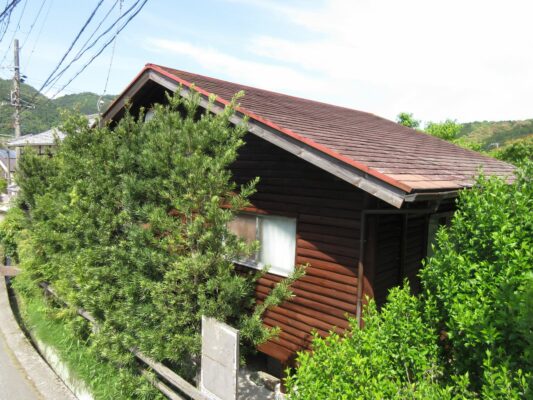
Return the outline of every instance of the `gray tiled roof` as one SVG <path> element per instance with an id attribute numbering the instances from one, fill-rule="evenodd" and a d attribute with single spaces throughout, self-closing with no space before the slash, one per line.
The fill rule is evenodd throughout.
<path id="1" fill-rule="evenodd" d="M 36 146 L 47 146 L 54 145 L 56 136 L 61 142 L 64 139 L 66 135 L 62 132 L 55 128 L 51 129 L 42 133 L 25 135 L 13 140 L 9 141 L 7 146 L 11 147 Z"/>

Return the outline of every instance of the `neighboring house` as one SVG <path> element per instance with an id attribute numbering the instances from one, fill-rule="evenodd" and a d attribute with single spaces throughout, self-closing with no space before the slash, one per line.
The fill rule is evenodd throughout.
<path id="1" fill-rule="evenodd" d="M 28 134 L 12 140 L 7 143 L 8 147 L 13 148 L 22 148 L 31 147 L 35 149 L 37 153 L 41 155 L 48 154 L 56 145 L 56 140 L 62 141 L 66 135 L 56 128 L 53 128 L 47 131 L 35 134 Z"/>
<path id="2" fill-rule="evenodd" d="M 308 264 L 306 275 L 293 285 L 295 298 L 266 312 L 264 324 L 283 328 L 280 337 L 261 345 L 259 350 L 280 366 L 291 364 L 297 351 L 309 348 L 312 330 L 323 336 L 332 330 L 341 332 L 348 327 L 348 317 L 359 318 L 367 295 L 382 304 L 390 288 L 408 279 L 414 291 L 418 288 L 417 274 L 439 224 L 446 223 L 454 209 L 454 200 L 461 189 L 471 187 L 480 168 L 488 175 L 510 177 L 514 171 L 510 165 L 368 113 L 276 93 L 151 64 L 147 65 L 104 114 L 103 121 L 115 121 L 120 119 L 128 102 L 132 113 L 137 113 L 140 107 L 150 108 L 154 103 L 165 102 L 165 92 L 180 90 L 181 95 L 188 96 L 192 85 L 201 95 L 201 106 L 206 107 L 209 93 L 218 95 L 214 112 L 220 112 L 237 91 L 246 91 L 233 122 L 238 123 L 247 115 L 249 131 L 232 170 L 238 184 L 259 176 L 260 182 L 251 200 L 252 206 L 242 211 L 229 228 L 246 238 L 261 240 L 261 249 L 257 256 L 239 263 L 252 269 L 271 263 L 271 271 L 259 280 L 256 291 L 258 303 L 262 301 L 274 285 L 290 273 L 296 264 Z"/>
<path id="3" fill-rule="evenodd" d="M 9 176 L 12 175 L 15 170 L 16 162 L 16 152 L 11 150 L 5 149 L 0 149 L 0 176 L 7 181 L 9 181 Z"/>

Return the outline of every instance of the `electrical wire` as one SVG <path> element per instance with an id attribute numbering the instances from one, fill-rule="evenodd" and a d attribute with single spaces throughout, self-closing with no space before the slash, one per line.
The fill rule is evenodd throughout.
<path id="1" fill-rule="evenodd" d="M 76 43 L 91 21 L 98 10 L 102 4 L 104 0 L 99 0 L 98 4 L 92 12 L 87 20 L 80 30 L 71 44 L 61 59 L 52 72 L 38 91 L 41 92 L 45 88 L 52 77 L 59 68 L 70 52 Z"/>
<path id="2" fill-rule="evenodd" d="M 118 34 L 118 29 L 115 34 L 112 49 L 108 70 L 102 95 L 98 98 L 97 103 L 97 110 L 100 115 L 101 112 L 100 107 L 102 100 L 102 98 L 106 95 L 107 91 L 108 84 L 112 67 L 115 51 Z M 119 11 L 119 17 L 121 16 L 122 12 L 122 10 L 123 0 L 120 0 Z"/>
<path id="3" fill-rule="evenodd" d="M 28 2 L 28 0 L 25 0 L 24 5 L 15 29 L 8 47 L 4 54 L 4 55 L 1 61 L 0 60 L 0 65 L 4 64 L 4 62 L 7 56 L 18 31 L 19 30 L 21 21 Z"/>
<path id="4" fill-rule="evenodd" d="M 21 0 L 12 0 L 11 3 L 8 3 L 3 11 L 0 15 L 0 21 L 2 21 L 5 17 L 6 15 L 11 13 L 16 6 L 20 1 Z"/>
<path id="5" fill-rule="evenodd" d="M 21 48 L 24 48 L 26 42 L 31 34 L 34 27 L 38 20 L 43 9 L 45 4 L 46 4 L 47 0 L 43 0 L 45 1 L 42 1 L 41 5 L 38 11 L 34 20 L 30 26 L 29 30 L 25 37 L 22 41 Z"/>
<path id="6" fill-rule="evenodd" d="M 0 42 L 2 41 L 6 34 L 11 20 L 11 16 L 14 9 L 18 4 L 21 0 L 14 0 L 10 3 L 6 3 L 6 6 L 4 10 L 0 15 L 0 23 L 3 23 L 5 27 L 1 28 L 2 32 L 0 35 Z"/>
<path id="7" fill-rule="evenodd" d="M 73 63 L 81 58 L 86 53 L 91 49 L 97 45 L 101 38 L 110 32 L 120 21 L 122 19 L 128 16 L 129 12 L 130 14 L 140 2 L 140 0 L 136 0 L 134 4 L 123 14 L 116 20 L 103 32 L 92 42 L 86 47 L 81 49 L 76 57 L 61 71 L 52 79 L 53 83 L 57 82 Z"/>
<path id="8" fill-rule="evenodd" d="M 86 49 L 86 47 L 89 42 L 94 36 L 119 2 L 119 0 L 116 0 L 112 6 L 108 11 L 104 17 L 100 22 L 91 35 L 87 39 L 70 62 L 60 71 L 51 79 L 48 86 L 55 84 L 60 78 L 72 65 L 74 63 L 82 57 L 90 47 Z M 101 34 L 92 44 L 93 46 L 95 42 L 101 38 Z M 116 20 L 114 24 L 116 24 Z"/>
<path id="9" fill-rule="evenodd" d="M 52 96 L 52 100 L 54 98 L 63 90 L 83 72 L 101 53 L 105 50 L 114 39 L 114 36 L 112 39 L 107 41 L 104 45 L 72 78 L 58 91 Z M 146 4 L 148 0 L 143 0 L 142 4 L 140 5 L 138 9 L 133 12 L 133 13 L 117 31 L 117 35 L 134 19 L 143 8 Z M 138 0 L 136 4 L 139 2 Z"/>

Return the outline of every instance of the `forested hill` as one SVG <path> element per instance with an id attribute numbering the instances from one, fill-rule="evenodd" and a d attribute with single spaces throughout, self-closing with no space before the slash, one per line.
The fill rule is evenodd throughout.
<path id="1" fill-rule="evenodd" d="M 527 137 L 529 139 L 533 138 L 533 119 L 519 121 L 481 121 L 462 124 L 462 128 L 458 136 L 464 137 L 470 142 L 479 143 L 485 151 L 497 147 L 503 147 L 508 144 Z"/>
<path id="2" fill-rule="evenodd" d="M 21 119 L 22 134 L 38 133 L 49 129 L 59 123 L 61 109 L 75 109 L 84 114 L 93 114 L 97 113 L 97 102 L 100 95 L 88 92 L 67 95 L 51 100 L 40 94 L 38 94 L 36 89 L 31 86 L 26 84 L 21 84 L 21 98 L 25 101 L 31 101 L 36 107 L 32 109 L 24 108 Z M 12 81 L 0 79 L 0 135 L 8 135 L 13 134 L 12 117 L 14 109 L 9 105 L 10 101 L 10 94 L 12 87 Z M 110 103 L 115 96 L 111 95 L 107 95 L 103 97 L 105 107 Z"/>

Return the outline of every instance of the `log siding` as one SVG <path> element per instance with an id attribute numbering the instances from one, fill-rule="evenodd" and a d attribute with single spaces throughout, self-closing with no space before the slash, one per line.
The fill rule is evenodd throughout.
<path id="1" fill-rule="evenodd" d="M 252 206 L 245 211 L 265 214 L 291 216 L 297 219 L 297 230 L 295 264 L 308 264 L 305 276 L 293 284 L 294 297 L 279 306 L 267 311 L 264 316 L 264 324 L 271 327 L 278 326 L 283 330 L 279 337 L 260 346 L 260 351 L 285 363 L 290 362 L 298 351 L 309 348 L 312 339 L 311 331 L 315 330 L 319 335 L 326 336 L 330 330 L 341 332 L 348 327 L 348 317 L 355 317 L 357 290 L 357 266 L 358 262 L 361 214 L 366 193 L 281 149 L 249 133 L 245 138 L 245 145 L 240 149 L 238 159 L 231 168 L 237 183 L 244 183 L 259 175 L 260 179 L 256 192 L 251 198 Z M 256 292 L 257 302 L 262 301 L 282 277 L 268 273 L 257 282 Z"/>

